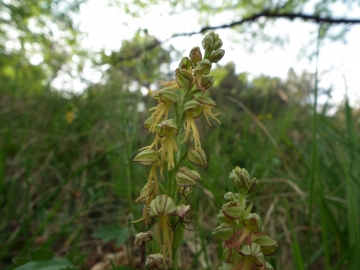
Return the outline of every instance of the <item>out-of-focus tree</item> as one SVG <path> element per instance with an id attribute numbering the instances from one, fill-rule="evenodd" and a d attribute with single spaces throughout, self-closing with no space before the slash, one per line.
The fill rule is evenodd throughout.
<path id="1" fill-rule="evenodd" d="M 242 101 L 245 105 L 253 114 L 258 115 L 269 113 L 273 115 L 280 114 L 290 106 L 298 106 L 300 111 L 301 109 L 311 111 L 311 105 L 313 101 L 313 92 L 314 76 L 306 71 L 299 75 L 295 73 L 293 69 L 289 70 L 286 81 L 279 78 L 262 75 L 252 78 L 245 72 L 241 73 L 236 73 L 235 64 L 231 62 L 223 66 L 219 66 L 212 72 L 216 78 L 217 84 L 212 87 L 213 91 L 209 92 L 210 97 L 216 102 L 218 107 L 222 109 L 224 115 L 229 108 L 229 115 L 233 114 L 234 105 L 238 109 L 242 109 L 230 102 L 228 96 Z"/>
<path id="2" fill-rule="evenodd" d="M 71 60 L 74 53 L 79 54 L 78 40 L 79 32 L 74 22 L 74 15 L 79 9 L 80 4 L 87 0 L 73 0 L 69 1 L 61 0 L 0 0 L 0 77 L 1 87 L 3 91 L 19 91 L 23 92 L 36 91 L 41 91 L 44 87 L 48 86 L 52 79 L 56 77 L 58 71 L 67 63 Z"/>
<path id="3" fill-rule="evenodd" d="M 167 72 L 169 71 L 170 53 L 162 47 L 157 45 L 161 43 L 154 37 L 149 35 L 146 30 L 144 31 L 138 30 L 132 39 L 123 41 L 120 50 L 117 52 L 113 52 L 109 55 L 102 53 L 102 64 L 108 64 L 109 67 L 107 75 L 108 83 L 111 81 L 116 80 L 116 78 L 121 77 L 123 83 L 129 87 L 130 85 L 135 83 L 137 88 L 144 87 L 149 90 L 151 85 L 152 84 L 160 80 L 167 80 L 169 75 Z M 150 50 L 147 48 L 153 48 Z"/>
<path id="4" fill-rule="evenodd" d="M 123 10 L 135 17 L 143 15 L 161 6 L 162 9 L 166 9 L 166 14 L 179 14 L 184 11 L 195 9 L 198 13 L 200 17 L 200 24 L 202 28 L 198 31 L 182 33 L 175 33 L 172 37 L 193 35 L 206 32 L 210 30 L 229 28 L 240 34 L 233 37 L 249 50 L 254 49 L 257 41 L 267 42 L 272 45 L 276 44 L 280 45 L 284 43 L 287 38 L 281 30 L 277 31 L 279 26 L 276 22 L 282 20 L 292 21 L 297 19 L 303 21 L 312 22 L 321 25 L 319 35 L 314 31 L 313 39 L 308 42 L 314 42 L 318 38 L 329 38 L 333 40 L 343 40 L 351 25 L 360 24 L 360 17 L 348 17 L 354 9 L 359 8 L 359 1 L 355 0 L 347 0 L 343 1 L 335 0 L 276 0 L 272 1 L 264 0 L 253 1 L 243 0 L 234 1 L 230 0 L 219 1 L 205 0 L 110 0 Z M 307 51 L 304 49 L 307 54 L 312 56 L 314 52 Z M 331 27 L 334 25 L 339 25 L 342 27 Z M 298 31 L 294 26 L 294 32 Z"/>

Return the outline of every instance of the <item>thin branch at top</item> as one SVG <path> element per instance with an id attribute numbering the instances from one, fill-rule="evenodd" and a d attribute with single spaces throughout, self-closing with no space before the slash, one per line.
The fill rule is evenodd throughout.
<path id="1" fill-rule="evenodd" d="M 253 22 L 262 17 L 269 18 L 285 18 L 290 20 L 297 19 L 301 19 L 305 21 L 311 21 L 317 23 L 340 24 L 360 24 L 360 19 L 334 18 L 328 17 L 324 17 L 317 15 L 312 15 L 301 13 L 278 13 L 278 10 L 264 10 L 264 11 L 254 14 L 246 18 L 240 19 L 242 20 L 232 22 L 232 23 L 215 26 L 209 26 L 201 28 L 199 31 L 193 32 L 181 33 L 175 34 L 163 41 L 152 44 L 145 47 L 145 50 L 151 50 L 160 45 L 174 38 L 184 36 L 190 36 L 200 34 L 210 30 L 222 29 L 226 28 L 230 28 L 241 25 L 248 22 Z M 139 56 L 139 54 L 135 54 L 131 56 L 121 59 L 121 61 L 131 60 Z"/>
<path id="2" fill-rule="evenodd" d="M 192 32 L 175 34 L 163 42 L 165 42 L 173 38 L 181 36 L 189 36 L 199 34 L 211 30 L 230 28 L 236 26 L 241 25 L 247 22 L 252 22 L 262 17 L 269 18 L 284 18 L 292 20 L 297 18 L 301 19 L 305 21 L 312 21 L 316 23 L 342 24 L 360 24 L 360 19 L 335 18 L 327 17 L 322 17 L 318 15 L 312 15 L 301 13 L 275 13 L 278 11 L 269 10 L 265 10 L 261 12 L 254 14 L 246 18 L 241 19 L 241 20 L 230 23 L 217 26 L 210 26 L 201 28 L 201 30 L 197 32 Z"/>

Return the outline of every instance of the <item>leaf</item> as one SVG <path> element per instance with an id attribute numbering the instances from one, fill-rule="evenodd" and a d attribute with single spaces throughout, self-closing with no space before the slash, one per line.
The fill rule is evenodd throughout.
<path id="1" fill-rule="evenodd" d="M 116 225 L 112 225 L 114 226 L 105 226 L 99 230 L 95 232 L 94 232 L 92 236 L 96 238 L 99 238 L 106 242 L 113 240 L 117 241 L 116 242 L 116 245 L 119 247 L 126 241 L 129 235 L 128 234 L 128 229 L 127 227 L 123 227 Z"/>
<path id="2" fill-rule="evenodd" d="M 44 260 L 36 261 L 32 261 L 25 264 L 14 269 L 15 270 L 64 270 L 69 268 L 74 270 L 74 266 L 67 260 L 63 258 L 59 258 L 53 257 L 55 258 Z"/>
<path id="3" fill-rule="evenodd" d="M 29 257 L 31 261 L 37 261 L 46 260 L 50 259 L 54 257 L 54 252 L 48 249 L 42 248 L 36 248 L 38 249 L 30 250 L 29 253 Z"/>
<path id="4" fill-rule="evenodd" d="M 29 262 L 30 261 L 37 261 L 46 260 L 50 259 L 54 257 L 54 253 L 51 250 L 43 248 L 36 248 L 38 249 L 29 250 L 28 253 L 28 257 L 16 257 L 12 260 L 15 266 L 20 266 L 25 264 Z"/>
<path id="5" fill-rule="evenodd" d="M 29 260 L 28 258 L 24 257 L 16 257 L 12 259 L 13 264 L 16 266 L 20 266 L 26 264 Z"/>
<path id="6" fill-rule="evenodd" d="M 112 268 L 113 270 L 117 270 L 117 269 L 112 260 L 110 259 L 109 259 L 112 266 Z"/>

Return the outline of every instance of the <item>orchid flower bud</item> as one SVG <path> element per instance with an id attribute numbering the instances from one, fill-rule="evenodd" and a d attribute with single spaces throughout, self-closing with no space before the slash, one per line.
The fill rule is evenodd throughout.
<path id="1" fill-rule="evenodd" d="M 184 88 L 188 88 L 194 84 L 194 79 L 193 75 L 189 72 L 185 70 L 180 69 L 176 69 L 175 72 L 176 80 L 179 86 L 179 87 Z"/>
<path id="2" fill-rule="evenodd" d="M 230 179 L 240 192 L 242 193 L 247 192 L 245 193 L 249 195 L 253 193 L 254 193 L 258 185 L 258 181 L 255 177 L 251 180 L 250 181 L 250 176 L 247 170 L 237 167 L 230 173 L 229 177 Z"/>
<path id="3" fill-rule="evenodd" d="M 159 153 L 153 149 L 145 149 L 136 156 L 133 161 L 137 162 L 142 165 L 149 166 L 147 165 L 152 165 L 153 163 L 158 162 L 159 158 Z"/>
<path id="4" fill-rule="evenodd" d="M 204 75 L 210 74 L 209 73 L 211 69 L 212 65 L 212 64 L 208 59 L 204 59 L 198 63 L 195 68 L 194 71 L 197 71 Z"/>
<path id="5" fill-rule="evenodd" d="M 244 245 L 240 251 L 240 254 L 244 256 L 243 260 L 246 261 L 251 262 L 257 266 L 257 267 L 261 267 L 265 264 L 265 260 L 264 255 L 261 251 L 261 249 L 259 245 L 255 243 L 253 243 L 249 245 Z"/>
<path id="6" fill-rule="evenodd" d="M 218 50 L 222 47 L 223 43 L 221 39 L 217 39 L 214 43 L 213 49 L 214 51 Z"/>
<path id="7" fill-rule="evenodd" d="M 185 70 L 189 72 L 191 72 L 192 68 L 192 63 L 188 57 L 184 57 L 181 61 L 179 65 L 179 69 Z"/>
<path id="8" fill-rule="evenodd" d="M 209 75 L 207 75 L 197 74 L 197 75 L 195 79 L 196 86 L 202 91 L 204 92 L 212 86 L 213 86 L 214 82 L 214 80 L 213 76 Z"/>
<path id="9" fill-rule="evenodd" d="M 207 165 L 206 157 L 205 153 L 202 148 L 197 149 L 193 148 L 190 148 L 187 155 L 187 159 L 191 162 L 201 167 L 208 168 Z"/>
<path id="10" fill-rule="evenodd" d="M 209 58 L 210 62 L 214 63 L 218 63 L 223 57 L 225 53 L 226 52 L 222 49 L 219 49 L 215 51 L 210 54 Z"/>
<path id="11" fill-rule="evenodd" d="M 211 34 L 211 32 L 205 36 L 202 41 L 202 45 L 205 50 L 212 50 L 214 43 L 214 38 Z"/>
<path id="12" fill-rule="evenodd" d="M 161 90 L 158 95 L 159 95 L 161 101 L 164 102 L 171 101 L 172 103 L 176 103 L 177 99 L 177 97 L 176 93 L 172 90 Z"/>
<path id="13" fill-rule="evenodd" d="M 231 224 L 227 223 L 221 223 L 212 233 L 212 235 L 213 237 L 218 239 L 224 241 L 228 240 L 235 232 L 235 228 Z"/>
<path id="14" fill-rule="evenodd" d="M 172 198 L 162 194 L 163 195 L 158 195 L 150 204 L 150 216 L 154 217 L 159 216 L 163 216 L 168 215 L 174 212 L 176 208 Z"/>
<path id="15" fill-rule="evenodd" d="M 246 215 L 242 223 L 243 223 L 243 225 L 252 229 L 252 232 L 257 233 L 260 228 L 262 224 L 262 222 L 259 215 L 255 213 L 248 213 L 250 214 Z"/>
<path id="16" fill-rule="evenodd" d="M 224 198 L 227 202 L 231 201 L 235 201 L 236 199 L 234 193 L 230 192 L 226 192 L 228 193 L 225 193 Z"/>
<path id="17" fill-rule="evenodd" d="M 191 61 L 192 61 L 194 65 L 195 65 L 202 60 L 202 54 L 199 47 L 194 47 L 190 52 L 189 56 Z"/>
<path id="18" fill-rule="evenodd" d="M 262 253 L 266 256 L 269 256 L 273 254 L 277 248 L 277 242 L 266 234 L 264 233 L 255 233 L 251 235 L 251 242 L 256 243 L 261 247 L 261 249 Z"/>
<path id="19" fill-rule="evenodd" d="M 194 170 L 191 170 L 185 167 L 181 167 L 176 173 L 176 177 L 177 185 L 181 187 L 194 186 L 195 186 L 197 182 L 201 179 L 199 174 Z"/>
<path id="20" fill-rule="evenodd" d="M 219 223 L 229 223 L 230 221 L 230 219 L 224 215 L 224 214 L 221 210 L 217 216 L 218 221 L 219 219 Z"/>
<path id="21" fill-rule="evenodd" d="M 250 186 L 247 192 L 248 195 L 253 194 L 256 190 L 259 184 L 258 180 L 255 178 L 253 178 L 250 182 Z"/>
<path id="22" fill-rule="evenodd" d="M 234 220 L 236 220 L 240 218 L 244 212 L 244 210 L 242 206 L 238 203 L 233 201 L 230 201 L 222 206 L 222 209 L 221 209 L 224 215 L 228 218 Z"/>

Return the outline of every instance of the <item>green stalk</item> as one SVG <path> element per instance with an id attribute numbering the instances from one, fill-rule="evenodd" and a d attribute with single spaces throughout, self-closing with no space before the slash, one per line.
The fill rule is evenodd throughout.
<path id="1" fill-rule="evenodd" d="M 183 134 L 191 129 L 193 133 L 196 154 L 192 153 L 192 161 L 200 166 L 206 167 L 206 156 L 201 148 L 200 137 L 195 123 L 190 118 L 186 132 L 183 126 L 188 117 L 193 117 L 184 112 L 185 105 L 190 99 L 195 98 L 195 94 L 205 91 L 214 84 L 214 76 L 208 75 L 211 68 L 212 63 L 217 63 L 223 56 L 226 51 L 220 50 L 222 42 L 218 35 L 211 31 L 204 39 L 203 46 L 205 50 L 205 57 L 203 58 L 199 48 L 195 46 L 191 51 L 189 57 L 184 57 L 179 64 L 179 68 L 175 70 L 176 78 L 176 85 L 172 82 L 169 83 L 169 87 L 162 88 L 163 92 L 159 92 L 159 103 L 154 112 L 149 120 L 151 122 L 149 130 L 153 132 L 164 132 L 165 136 L 174 136 L 170 138 L 166 137 L 162 143 L 161 161 L 159 158 L 160 151 L 156 145 L 159 141 L 157 137 L 151 147 L 155 145 L 155 149 L 149 149 L 140 153 L 136 158 L 142 165 L 147 165 L 152 164 L 156 166 L 161 162 L 160 170 L 167 170 L 167 189 L 164 193 L 159 195 L 155 192 L 157 198 L 153 199 L 154 192 L 147 187 L 146 199 L 151 201 L 146 201 L 147 207 L 150 207 L 150 217 L 166 216 L 171 224 L 160 223 L 162 227 L 158 227 L 157 238 L 163 237 L 163 255 L 155 254 L 150 258 L 149 265 L 161 268 L 165 268 L 167 256 L 172 260 L 171 264 L 173 269 L 178 269 L 178 248 L 183 241 L 184 227 L 178 222 L 183 222 L 190 206 L 184 206 L 185 200 L 184 198 L 179 201 L 176 173 L 187 156 L 188 149 L 182 149 L 183 139 Z M 194 100 L 186 110 L 200 109 L 211 117 L 217 119 L 210 111 L 215 104 L 210 98 L 202 97 L 202 102 Z M 165 119 L 172 125 L 167 127 L 167 131 L 162 129 L 162 123 L 161 116 L 167 118 L 172 105 L 175 110 L 175 118 Z M 175 227 L 170 238 L 168 235 L 161 237 L 164 227 L 168 225 Z M 170 171 L 163 167 L 166 161 L 169 168 L 172 167 Z M 200 180 L 200 176 L 194 176 L 194 182 Z M 165 98 L 164 104 L 161 104 L 162 94 Z M 175 95 L 171 90 L 178 90 Z M 184 182 L 186 186 L 187 181 L 185 176 Z M 160 127 L 159 131 L 154 130 L 158 127 Z M 189 186 L 193 185 L 190 180 Z M 211 59 L 206 59 L 211 55 Z M 159 133 L 159 137 L 164 137 Z M 161 262 L 164 266 L 159 266 Z M 170 152 L 173 156 L 169 157 Z M 177 153 L 174 152 L 177 147 Z M 147 219 L 146 215 L 142 216 Z M 204 109 L 200 107 L 204 105 Z M 171 253 L 169 250 L 171 245 Z M 163 258 L 163 262 L 159 261 Z M 193 91 L 194 86 L 196 90 Z"/>
<path id="2" fill-rule="evenodd" d="M 347 143 L 352 147 L 348 147 L 347 155 L 349 162 L 347 171 L 347 175 L 357 175 L 357 153 L 356 155 L 357 142 L 355 126 L 351 108 L 349 102 L 346 88 L 345 107 L 345 112 L 347 139 Z M 360 205 L 359 207 L 360 201 L 358 196 L 351 196 L 350 192 L 358 194 L 360 190 L 358 185 L 353 181 L 348 181 L 347 200 L 349 209 L 355 208 L 354 209 L 355 216 L 353 218 L 351 211 L 348 211 L 348 220 L 349 240 L 350 246 L 356 245 L 356 239 L 357 227 L 352 227 L 353 219 L 358 220 L 360 219 Z M 360 265 L 356 266 L 356 261 L 353 256 L 349 261 L 349 269 L 359 269 Z M 359 249 L 356 254 L 359 254 Z"/>
<path id="3" fill-rule="evenodd" d="M 309 266 L 309 260 L 311 252 L 312 222 L 313 209 L 313 205 L 314 197 L 313 199 L 315 181 L 316 179 L 316 173 L 318 158 L 316 138 L 317 132 L 317 110 L 318 88 L 318 64 L 319 60 L 320 40 L 321 42 L 320 36 L 321 26 L 320 24 L 318 31 L 317 43 L 316 52 L 316 60 L 315 81 L 314 94 L 313 117 L 313 121 L 312 144 L 311 167 L 310 181 L 309 192 L 309 208 L 308 223 L 307 246 L 307 262 Z"/>
<path id="4" fill-rule="evenodd" d="M 290 229 L 293 242 L 292 245 L 292 249 L 294 261 L 295 266 L 297 270 L 303 270 L 305 269 L 304 264 L 304 262 L 301 255 L 300 246 L 298 242 L 295 234 L 290 216 L 288 202 L 286 199 L 284 200 L 288 222 Z"/>
<path id="5" fill-rule="evenodd" d="M 360 240 L 359 227 L 357 222 L 355 209 L 356 209 L 355 201 L 354 199 L 355 197 L 353 193 L 353 184 L 350 178 L 345 162 L 343 155 L 340 148 L 339 143 L 338 145 L 339 151 L 341 155 L 341 159 L 346 178 L 347 182 L 349 208 L 348 213 L 349 211 L 349 226 L 352 230 L 349 234 L 353 233 L 354 238 L 356 238 L 351 241 L 355 242 L 355 255 L 354 257 L 350 257 L 350 265 L 349 269 L 360 269 Z"/>
<path id="6" fill-rule="evenodd" d="M 180 102 L 176 109 L 176 114 L 175 121 L 177 125 L 179 132 L 176 141 L 178 149 L 176 156 L 175 168 L 168 172 L 168 196 L 172 198 L 175 204 L 177 204 L 177 187 L 175 175 L 176 171 L 181 165 L 186 156 L 181 154 L 182 145 L 181 138 L 182 140 L 183 129 L 182 127 L 186 119 L 183 116 L 183 108 L 188 99 L 188 93 L 192 90 L 192 86 L 187 89 L 184 89 L 181 95 Z M 180 225 L 181 226 L 177 226 L 174 232 L 174 237 L 173 248 L 172 252 L 174 257 L 173 261 L 173 265 L 172 269 L 178 269 L 178 249 L 182 241 L 184 232 L 184 228 Z"/>

